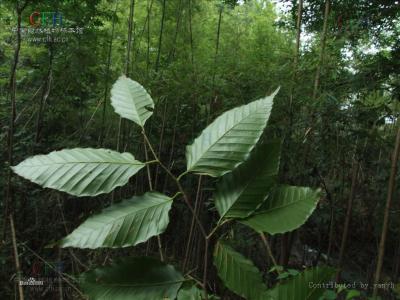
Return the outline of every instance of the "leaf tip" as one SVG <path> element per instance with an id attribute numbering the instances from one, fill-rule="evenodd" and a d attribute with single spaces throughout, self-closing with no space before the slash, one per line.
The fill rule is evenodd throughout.
<path id="1" fill-rule="evenodd" d="M 280 90 L 280 86 L 278 86 L 274 92 L 269 96 L 271 97 L 275 97 L 278 93 Z"/>

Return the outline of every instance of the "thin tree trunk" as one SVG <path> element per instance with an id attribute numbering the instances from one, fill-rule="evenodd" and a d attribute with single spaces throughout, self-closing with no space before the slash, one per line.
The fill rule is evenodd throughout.
<path id="1" fill-rule="evenodd" d="M 193 50 L 194 52 L 193 41 L 192 23 L 192 4 L 191 0 L 189 0 L 189 31 L 190 39 L 191 57 L 191 62 L 193 66 L 194 64 L 194 55 Z"/>
<path id="2" fill-rule="evenodd" d="M 150 46 L 151 42 L 150 37 L 150 27 L 151 15 L 151 11 L 153 3 L 153 0 L 151 0 L 150 6 L 148 1 L 147 6 L 147 47 L 146 62 L 146 66 L 147 76 L 149 76 L 150 60 Z"/>
<path id="3" fill-rule="evenodd" d="M 193 237 L 195 221 L 195 217 L 193 214 L 189 233 L 189 235 L 187 240 L 186 247 L 185 256 L 183 262 L 183 266 L 182 268 L 185 272 L 188 263 L 190 260 L 190 251 Z M 198 211 L 200 206 L 200 195 L 201 189 L 202 175 L 200 175 L 198 179 L 198 183 L 197 188 L 195 202 L 195 206 L 194 210 L 196 215 L 198 215 Z"/>
<path id="4" fill-rule="evenodd" d="M 164 28 L 164 24 L 166 7 L 166 0 L 163 0 L 162 11 L 162 15 L 160 29 L 158 47 L 157 58 L 155 67 L 155 71 L 158 72 L 160 63 L 161 50 L 162 46 L 162 40 Z"/>
<path id="5" fill-rule="evenodd" d="M 175 54 L 176 47 L 176 43 L 180 26 L 182 13 L 182 8 L 181 10 L 182 4 L 182 0 L 179 0 L 179 2 L 177 16 L 176 26 L 171 50 L 168 57 L 168 62 L 170 62 L 173 58 Z"/>
<path id="6" fill-rule="evenodd" d="M 296 46 L 293 61 L 293 68 L 292 73 L 293 71 L 292 80 L 292 84 L 290 96 L 289 111 L 289 126 L 291 126 L 292 122 L 292 109 L 293 99 L 294 89 L 296 85 L 298 66 L 299 55 L 301 42 L 301 28 L 302 16 L 303 4 L 303 0 L 299 0 L 298 5 L 297 15 L 296 28 L 297 32 L 296 33 Z"/>
<path id="7" fill-rule="evenodd" d="M 16 284 L 18 285 L 19 297 L 20 300 L 24 300 L 24 295 L 23 291 L 22 286 L 20 283 L 21 279 L 22 281 L 21 274 L 21 270 L 18 252 L 16 237 L 16 233 L 15 228 L 13 216 L 11 213 L 9 217 L 10 221 L 11 235 L 13 248 L 13 252 L 15 261 L 15 265 L 18 283 Z"/>
<path id="8" fill-rule="evenodd" d="M 16 114 L 16 78 L 17 66 L 19 61 L 19 57 L 21 45 L 21 29 L 22 13 L 26 6 L 28 2 L 27 2 L 21 7 L 19 7 L 17 2 L 16 10 L 17 14 L 17 40 L 16 47 L 14 53 L 14 58 L 13 63 L 11 69 L 11 73 L 9 83 L 9 93 L 11 105 L 11 110 L 10 123 L 8 131 L 8 165 L 13 166 L 14 135 L 15 124 Z M 4 217 L 5 225 L 9 210 L 9 205 L 14 204 L 14 195 L 13 191 L 12 178 L 13 174 L 11 168 L 8 168 L 7 183 L 6 188 Z M 6 226 L 4 226 L 4 230 L 3 237 L 5 234 L 5 230 Z"/>
<path id="9" fill-rule="evenodd" d="M 214 92 L 215 84 L 216 68 L 217 64 L 219 49 L 220 40 L 220 36 L 222 17 L 223 9 L 223 5 L 221 4 L 220 6 L 219 13 L 217 29 L 216 40 L 215 50 L 214 61 L 214 67 L 212 81 L 212 89 Z"/>
<path id="10" fill-rule="evenodd" d="M 338 269 L 336 276 L 337 283 L 340 279 L 341 270 L 343 263 L 344 256 L 347 240 L 350 222 L 351 221 L 352 209 L 353 202 L 356 190 L 357 184 L 358 174 L 359 168 L 359 164 L 354 157 L 353 161 L 352 170 L 352 180 L 349 198 L 348 199 L 346 215 L 345 220 L 344 229 L 342 237 L 340 252 L 339 256 Z"/>
<path id="11" fill-rule="evenodd" d="M 125 75 L 128 76 L 130 75 L 130 61 L 131 57 L 132 37 L 133 29 L 134 19 L 133 21 L 134 16 L 135 0 L 131 0 L 130 3 L 130 7 L 128 25 L 128 40 L 125 65 Z"/>
<path id="12" fill-rule="evenodd" d="M 320 45 L 321 47 L 319 55 L 319 60 L 316 71 L 315 76 L 313 90 L 312 99 L 314 103 L 317 98 L 320 82 L 320 75 L 324 61 L 325 53 L 326 38 L 327 34 L 328 21 L 330 10 L 330 0 L 325 0 L 325 5 L 323 25 L 323 29 L 321 35 L 321 40 Z M 312 136 L 313 136 L 312 132 L 315 121 L 315 115 L 314 108 L 311 109 L 309 127 L 310 128 L 306 128 L 305 138 L 309 135 L 308 141 L 306 145 L 304 153 L 303 168 L 307 170 L 308 160 L 310 155 L 309 154 L 312 142 Z M 308 178 L 305 175 L 304 178 Z"/>
<path id="13" fill-rule="evenodd" d="M 293 105 L 294 91 L 296 84 L 297 78 L 298 64 L 299 56 L 301 41 L 301 25 L 303 5 L 303 0 L 299 0 L 298 5 L 297 11 L 296 30 L 296 46 L 294 55 L 293 59 L 292 76 L 292 80 L 290 93 L 289 100 L 289 120 L 285 140 L 287 149 L 289 148 L 291 133 L 292 135 L 293 112 L 292 107 Z M 283 234 L 281 241 L 281 250 L 280 263 L 285 266 L 289 262 L 292 245 L 293 238 L 292 237 L 292 232 Z M 286 163 L 283 169 L 287 168 Z"/>
<path id="14" fill-rule="evenodd" d="M 392 160 L 390 176 L 388 186 L 388 191 L 385 210 L 384 215 L 381 238 L 380 241 L 378 254 L 378 258 L 374 280 L 374 284 L 373 297 L 377 296 L 378 289 L 377 288 L 377 284 L 379 284 L 383 262 L 385 250 L 385 246 L 388 228 L 389 220 L 390 209 L 395 189 L 398 159 L 399 159 L 400 145 L 400 127 L 397 131 L 397 135 L 396 139 L 395 146 L 392 156 Z"/>
<path id="15" fill-rule="evenodd" d="M 112 49 L 114 37 L 116 18 L 117 11 L 118 7 L 118 1 L 120 0 L 116 0 L 115 3 L 115 7 L 112 22 L 112 28 L 107 57 L 107 61 L 105 75 L 105 86 L 103 102 L 102 121 L 101 131 L 100 136 L 100 145 L 103 146 L 104 140 L 105 125 L 105 121 L 107 105 L 107 100 L 109 92 L 109 88 L 110 72 L 112 53 Z"/>
<path id="16" fill-rule="evenodd" d="M 399 276 L 400 266 L 400 240 L 399 238 L 398 243 L 397 251 L 396 251 L 394 259 L 395 259 L 395 266 L 393 274 L 394 282 L 397 282 Z"/>
<path id="17" fill-rule="evenodd" d="M 132 36 L 133 21 L 134 11 L 134 6 L 135 2 L 136 1 L 132 0 L 130 2 L 130 7 L 128 23 L 128 32 L 127 49 L 125 63 L 125 75 L 129 77 L 130 56 L 131 52 Z M 121 117 L 120 116 L 118 125 L 117 142 L 117 151 L 119 151 L 121 147 L 121 136 L 123 128 L 125 123 Z M 111 198 L 111 202 L 113 202 L 115 197 L 115 191 L 113 191 Z"/>
<path id="18" fill-rule="evenodd" d="M 141 30 L 139 35 L 136 39 L 136 43 L 138 46 L 137 48 L 134 56 L 133 59 L 137 59 L 139 56 L 140 50 L 141 50 L 140 46 L 139 46 L 142 40 L 144 34 L 147 30 L 147 38 L 148 46 L 149 44 L 150 37 L 149 34 L 149 20 L 150 16 L 149 13 L 151 10 L 153 3 L 154 0 L 153 0 L 150 2 L 148 0 L 147 5 L 147 9 L 146 7 L 147 13 L 146 18 L 143 25 L 142 30 Z M 148 48 L 149 51 L 149 46 L 147 48 Z M 147 69 L 146 69 L 147 71 L 149 70 Z M 149 4 L 150 3 L 150 7 Z"/>
<path id="19" fill-rule="evenodd" d="M 325 3 L 324 19 L 323 24 L 323 30 L 321 36 L 321 48 L 319 57 L 319 61 L 316 72 L 315 76 L 313 94 L 312 98 L 316 100 L 320 82 L 320 75 L 322 67 L 324 61 L 325 51 L 326 40 L 327 30 L 328 19 L 330 10 L 330 0 L 326 0 Z"/>
<path id="20" fill-rule="evenodd" d="M 163 252 L 162 243 L 160 235 L 157 235 L 157 241 L 160 258 L 161 261 L 164 261 L 164 256 Z M 150 168 L 149 164 L 146 165 L 147 169 L 147 172 L 149 188 L 152 192 L 153 188 L 151 174 Z M 147 149 L 146 141 L 144 139 L 144 147 L 145 157 L 146 161 L 150 161 L 149 160 Z"/>
<path id="21" fill-rule="evenodd" d="M 127 47 L 125 63 L 125 71 L 124 71 L 126 76 L 129 76 L 130 59 L 132 40 L 133 19 L 134 15 L 134 6 L 135 2 L 136 1 L 132 0 L 130 2 L 130 7 L 128 23 L 128 34 Z M 117 150 L 120 150 L 121 138 L 121 133 L 123 125 L 124 127 L 124 123 L 121 117 L 120 116 L 118 129 L 117 144 Z"/>
<path id="22" fill-rule="evenodd" d="M 175 118 L 173 128 L 173 132 L 171 142 L 169 157 L 167 166 L 170 170 L 172 168 L 173 162 L 173 158 L 175 150 L 176 133 L 178 121 L 179 111 L 179 104 L 178 102 L 176 109 Z M 163 189 L 163 193 L 166 190 L 169 177 L 167 175 L 164 180 Z"/>
<path id="23" fill-rule="evenodd" d="M 37 116 L 36 128 L 35 141 L 36 145 L 38 142 L 39 144 L 42 127 L 43 117 L 43 110 L 50 92 L 52 79 L 52 72 L 53 54 L 53 50 L 51 45 L 50 44 L 49 53 L 49 63 L 48 72 L 47 72 L 45 81 L 44 86 L 42 91 L 42 95 L 40 100 L 38 113 Z"/>
<path id="24" fill-rule="evenodd" d="M 164 99 L 164 109 L 162 119 L 162 123 L 160 136 L 159 141 L 158 156 L 161 158 L 162 151 L 164 139 L 165 128 L 166 124 L 165 126 L 167 115 L 167 111 L 168 103 L 167 99 Z M 155 171 L 155 175 L 154 186 L 156 190 L 157 188 L 159 173 L 159 165 L 157 164 Z"/>

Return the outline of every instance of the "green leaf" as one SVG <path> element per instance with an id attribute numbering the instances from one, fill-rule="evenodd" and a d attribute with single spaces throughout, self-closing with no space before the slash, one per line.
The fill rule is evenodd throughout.
<path id="1" fill-rule="evenodd" d="M 186 281 L 182 286 L 178 293 L 177 300 L 200 300 L 204 299 L 204 291 L 198 288 L 194 282 Z M 208 297 L 209 300 L 219 300 L 220 298 L 214 295 L 209 294 Z"/>
<path id="2" fill-rule="evenodd" d="M 325 290 L 323 294 L 319 299 L 329 300 L 333 300 L 337 299 L 337 295 L 334 291 L 330 290 Z"/>
<path id="3" fill-rule="evenodd" d="M 279 274 L 277 277 L 277 279 L 284 279 L 288 277 L 289 277 L 290 274 L 287 272 L 286 272 Z"/>
<path id="4" fill-rule="evenodd" d="M 350 300 L 354 298 L 362 296 L 361 295 L 361 293 L 357 290 L 352 289 L 354 290 L 349 290 L 346 295 L 346 299 L 345 297 L 346 300 Z"/>
<path id="5" fill-rule="evenodd" d="M 147 119 L 152 115 L 152 111 L 154 107 L 154 103 L 151 97 L 143 87 L 138 83 L 123 75 L 122 74 L 114 84 L 111 90 L 111 103 L 114 108 L 115 112 L 123 118 L 129 119 L 137 124 L 142 127 L 144 126 Z"/>
<path id="6" fill-rule="evenodd" d="M 214 250 L 214 264 L 217 269 L 218 275 L 229 289 L 240 296 L 249 300 L 264 299 L 268 299 L 266 296 L 267 288 L 262 279 L 262 275 L 252 262 L 233 249 L 224 242 L 218 241 Z"/>
<path id="7" fill-rule="evenodd" d="M 254 153 L 251 153 L 250 158 L 230 173 L 224 175 L 218 183 L 214 199 L 216 207 L 221 217 L 230 218 L 243 218 L 247 217 L 255 211 L 261 204 L 276 183 L 276 179 L 279 169 L 279 165 L 281 146 L 281 142 L 276 142 L 261 145 L 255 149 Z"/>
<path id="8" fill-rule="evenodd" d="M 177 300 L 202 300 L 202 297 L 203 293 L 195 284 L 191 283 L 184 283 L 178 293 Z"/>
<path id="9" fill-rule="evenodd" d="M 186 150 L 187 166 L 187 171 L 217 177 L 221 176 L 231 171 L 244 161 L 259 139 L 266 125 L 269 118 L 273 103 L 273 99 L 278 90 L 276 90 L 271 96 L 260 99 L 239 107 L 230 110 L 224 113 L 213 121 L 194 141 L 192 145 L 187 146 Z"/>
<path id="10" fill-rule="evenodd" d="M 164 232 L 169 222 L 169 218 L 168 214 L 172 204 L 172 199 L 164 195 L 157 192 L 149 192 L 141 196 L 137 196 L 106 208 L 102 213 L 95 215 L 89 218 L 69 235 L 59 242 L 61 247 L 91 248 L 108 247 L 113 248 L 133 246 L 146 241 L 150 238 Z"/>
<path id="11" fill-rule="evenodd" d="M 284 233 L 296 229 L 305 223 L 305 222 L 314 210 L 320 197 L 320 189 L 314 190 L 307 187 L 301 187 L 281 185 L 276 187 L 267 198 L 260 208 L 251 216 L 241 221 L 242 223 L 247 225 L 255 230 L 259 232 L 266 232 L 270 234 Z"/>
<path id="12" fill-rule="evenodd" d="M 77 148 L 51 152 L 46 155 L 37 155 L 27 159 L 16 166 L 12 168 L 15 173 L 27 179 L 44 187 L 56 189 L 77 196 L 95 196 L 99 194 L 111 192 L 114 188 L 124 185 L 128 182 L 130 177 L 137 173 L 144 165 L 142 162 L 135 160 L 134 156 L 129 153 L 121 153 L 105 149 Z"/>
<path id="13" fill-rule="evenodd" d="M 290 275 L 294 276 L 299 274 L 299 271 L 294 269 L 288 269 L 287 271 Z"/>
<path id="14" fill-rule="evenodd" d="M 327 267 L 315 267 L 317 268 L 310 269 L 303 272 L 278 285 L 272 289 L 267 292 L 274 300 L 316 300 L 320 298 L 323 294 L 325 290 L 323 284 L 327 285 L 332 276 L 334 275 L 335 271 L 333 268 Z"/>
<path id="15" fill-rule="evenodd" d="M 178 291 L 184 279 L 182 275 L 171 265 L 166 264 L 150 257 L 138 257 L 134 258 L 128 258 L 113 264 L 110 266 L 98 268 L 84 273 L 80 276 L 79 282 L 85 294 L 89 296 L 89 299 L 104 300 L 148 300 L 175 299 Z"/>

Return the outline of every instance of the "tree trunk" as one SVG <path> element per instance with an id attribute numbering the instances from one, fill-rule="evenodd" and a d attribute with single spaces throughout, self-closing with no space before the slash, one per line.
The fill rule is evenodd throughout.
<path id="1" fill-rule="evenodd" d="M 174 57 L 175 55 L 176 47 L 176 43 L 180 27 L 182 12 L 182 0 L 179 0 L 179 2 L 177 14 L 177 18 L 175 32 L 174 34 L 172 48 L 169 54 L 168 59 L 168 63 L 170 63 Z"/>
<path id="2" fill-rule="evenodd" d="M 286 133 L 286 138 L 285 140 L 287 148 L 290 148 L 290 141 L 292 132 L 293 114 L 292 108 L 293 102 L 294 87 L 296 86 L 299 56 L 301 40 L 301 25 L 303 5 L 303 0 L 299 0 L 298 5 L 297 13 L 296 30 L 296 46 L 294 55 L 293 59 L 292 78 L 292 82 L 289 101 L 289 120 L 288 129 Z M 286 233 L 282 236 L 281 259 L 281 264 L 286 265 L 288 264 L 293 243 L 293 234 L 291 231 L 290 233 Z M 284 170 L 288 169 L 286 163 L 284 163 Z"/>
<path id="3" fill-rule="evenodd" d="M 298 64 L 300 48 L 301 40 L 301 26 L 302 16 L 303 4 L 303 0 L 299 0 L 298 5 L 297 15 L 296 28 L 297 32 L 296 33 L 296 45 L 295 52 L 293 60 L 293 66 L 292 70 L 293 74 L 292 77 L 292 84 L 290 96 L 289 111 L 289 128 L 291 128 L 292 122 L 292 114 L 293 114 L 292 110 L 293 98 L 294 88 L 296 85 L 297 74 L 298 68 Z"/>
<path id="4" fill-rule="evenodd" d="M 163 0 L 162 11 L 161 23 L 160 28 L 159 38 L 158 47 L 157 58 L 155 67 L 155 71 L 158 72 L 160 63 L 161 50 L 162 46 L 162 41 L 164 26 L 165 15 L 166 5 L 166 0 Z"/>
<path id="5" fill-rule="evenodd" d="M 350 222 L 351 221 L 352 209 L 353 202 L 356 190 L 359 167 L 359 163 L 354 158 L 353 162 L 352 171 L 352 180 L 349 198 L 348 197 L 347 209 L 346 213 L 344 229 L 342 237 L 340 252 L 339 256 L 338 269 L 336 276 L 337 283 L 340 279 L 341 270 L 343 262 L 345 249 L 346 247 L 347 240 Z"/>
<path id="6" fill-rule="evenodd" d="M 103 102 L 102 121 L 101 131 L 100 136 L 100 146 L 103 146 L 104 140 L 105 125 L 105 121 L 107 105 L 107 99 L 109 95 L 109 91 L 110 69 L 111 65 L 112 49 L 114 36 L 116 16 L 118 7 L 118 0 L 115 1 L 115 6 L 112 23 L 112 28 L 107 57 L 107 61 L 105 73 L 105 86 Z"/>
<path id="7" fill-rule="evenodd" d="M 315 74 L 313 94 L 312 95 L 312 99 L 316 102 L 320 81 L 321 72 L 322 66 L 324 62 L 326 38 L 328 26 L 328 19 L 330 11 L 330 0 L 326 0 L 325 3 L 324 21 L 322 29 L 321 38 L 321 50 L 319 54 L 319 60 Z M 310 149 L 311 147 L 313 134 L 312 133 L 312 128 L 315 122 L 315 115 L 314 108 L 311 108 L 310 119 L 310 127 L 306 129 L 305 138 L 309 136 L 304 152 L 304 159 L 303 168 L 307 170 L 308 161 L 310 154 Z M 307 179 L 307 176 L 302 177 Z"/>
<path id="8" fill-rule="evenodd" d="M 5 203 L 4 228 L 3 238 L 4 240 L 6 226 L 8 217 L 10 224 L 12 244 L 13 246 L 13 254 L 15 261 L 15 269 L 17 276 L 18 284 L 21 279 L 20 264 L 17 248 L 16 232 L 14 224 L 13 209 L 9 206 L 14 205 L 15 200 L 14 197 L 14 190 L 12 180 L 13 173 L 10 167 L 14 164 L 13 158 L 14 154 L 14 136 L 16 113 L 16 76 L 21 46 L 21 29 L 22 13 L 28 3 L 28 0 L 21 6 L 19 6 L 17 1 L 16 7 L 17 19 L 17 41 L 14 53 L 14 60 L 11 69 L 11 73 L 9 83 L 9 90 L 11 109 L 10 123 L 8 133 L 8 166 L 9 164 L 7 179 Z M 18 285 L 19 300 L 24 300 L 24 295 L 22 285 Z"/>
<path id="9" fill-rule="evenodd" d="M 396 139 L 395 146 L 392 156 L 392 160 L 390 176 L 388 186 L 388 191 L 385 210 L 384 215 L 381 238 L 380 240 L 377 265 L 375 274 L 374 283 L 373 297 L 376 297 L 378 292 L 377 285 L 379 283 L 380 279 L 383 262 L 384 256 L 386 239 L 387 235 L 389 221 L 389 217 L 390 209 L 395 189 L 397 168 L 398 158 L 399 160 L 400 144 L 400 127 L 397 131 L 397 135 Z"/>
<path id="10" fill-rule="evenodd" d="M 151 11 L 153 3 L 153 0 L 151 0 L 150 6 L 148 1 L 147 6 L 147 47 L 146 62 L 146 66 L 147 76 L 149 76 L 150 58 L 150 43 L 151 45 L 150 36 L 150 27 L 151 15 Z"/>
<path id="11" fill-rule="evenodd" d="M 216 69 L 218 57 L 219 48 L 220 38 L 221 25 L 223 9 L 223 5 L 221 4 L 219 9 L 219 13 L 217 29 L 216 40 L 215 52 L 214 61 L 214 68 L 212 80 L 212 89 L 214 93 L 215 83 Z"/>
<path id="12" fill-rule="evenodd" d="M 126 76 L 129 76 L 130 56 L 131 52 L 132 36 L 133 21 L 134 11 L 134 6 L 135 2 L 136 1 L 132 0 L 130 2 L 130 7 L 128 23 L 128 32 L 127 49 L 125 63 L 125 69 L 124 71 Z M 119 119 L 118 126 L 117 139 L 117 143 L 116 150 L 119 151 L 121 147 L 121 137 L 123 128 L 125 123 L 121 117 Z M 111 202 L 113 203 L 115 196 L 115 191 L 113 191 L 112 194 L 111 198 Z"/>
<path id="13" fill-rule="evenodd" d="M 39 143 L 42 128 L 43 116 L 43 110 L 50 92 L 52 79 L 52 70 L 53 56 L 53 52 L 52 45 L 50 45 L 49 48 L 49 65 L 45 80 L 43 87 L 42 94 L 39 105 L 39 110 L 38 110 L 36 126 L 35 143 Z"/>
<path id="14" fill-rule="evenodd" d="M 322 67 L 324 61 L 325 51 L 326 40 L 327 30 L 327 26 L 330 9 L 330 0 L 326 0 L 325 3 L 324 19 L 323 24 L 323 28 L 321 36 L 321 48 L 319 57 L 319 61 L 316 72 L 315 76 L 313 94 L 312 98 L 315 100 L 317 97 L 317 95 L 319 87 L 320 79 L 320 75 Z"/>
<path id="15" fill-rule="evenodd" d="M 189 0 L 189 29 L 190 41 L 191 55 L 191 59 L 192 67 L 194 64 L 194 57 L 193 50 L 194 52 L 193 45 L 193 39 L 192 22 L 192 4 L 191 0 Z"/>

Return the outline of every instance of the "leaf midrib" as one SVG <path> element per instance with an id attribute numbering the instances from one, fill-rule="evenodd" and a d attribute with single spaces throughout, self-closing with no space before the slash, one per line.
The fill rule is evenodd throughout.
<path id="1" fill-rule="evenodd" d="M 28 167 L 28 168 L 33 167 L 48 166 L 55 165 L 59 165 L 78 164 L 109 164 L 128 165 L 144 165 L 144 164 L 140 162 L 136 163 L 128 162 L 122 162 L 98 161 L 78 161 L 76 162 L 61 162 L 49 163 L 37 164 L 27 165 L 29 164 L 18 166 L 18 165 L 15 167 Z"/>
<path id="2" fill-rule="evenodd" d="M 204 154 L 206 153 L 215 145 L 222 139 L 232 130 L 237 126 L 239 125 L 253 114 L 259 112 L 257 110 L 250 112 L 248 115 L 235 124 L 232 125 L 229 129 L 225 131 L 226 132 L 213 143 L 208 147 L 206 149 L 200 156 L 192 166 L 187 170 L 191 172 L 196 165 L 201 159 L 203 159 Z M 193 147 L 195 142 L 190 146 Z M 263 100 L 265 99 L 259 99 L 261 100 L 256 100 L 258 101 Z M 228 110 L 227 114 L 229 112 Z M 196 141 L 198 139 L 197 137 Z M 241 108 L 240 106 L 239 108 Z"/>
<path id="3" fill-rule="evenodd" d="M 137 119 L 139 123 L 138 125 L 142 127 L 143 127 L 143 123 L 140 116 L 139 111 L 137 107 L 136 103 L 134 99 L 134 96 L 129 87 L 129 79 L 128 77 L 124 77 L 126 78 L 124 79 L 128 81 L 126 85 L 126 86 L 128 90 L 129 96 L 130 94 L 130 99 L 133 103 L 133 104 L 136 114 Z M 133 87 L 136 89 L 138 86 Z"/>
<path id="4" fill-rule="evenodd" d="M 115 218 L 109 222 L 99 222 L 102 224 L 108 225 L 115 222 L 116 221 L 125 218 L 130 214 L 142 212 L 142 211 L 151 209 L 155 207 L 165 205 L 165 204 L 170 202 L 174 200 L 170 199 L 162 203 L 158 203 L 154 205 L 139 209 L 134 212 L 127 212 L 126 214 Z M 104 211 L 100 214 L 92 217 L 93 218 L 98 217 L 102 215 L 103 214 L 109 213 L 111 211 Z M 86 220 L 89 221 L 90 219 Z M 92 230 L 95 231 L 97 230 Z M 92 219 L 91 221 L 93 221 Z"/>
<path id="5" fill-rule="evenodd" d="M 244 193 L 253 182 L 253 180 L 249 180 L 243 187 L 239 193 L 237 194 L 239 194 L 235 201 L 232 204 L 221 217 L 222 218 L 224 218 L 232 208 L 238 201 L 242 196 Z M 276 172 L 268 172 L 268 174 L 265 174 L 261 176 L 256 172 L 254 172 L 252 176 L 251 174 L 251 179 L 254 179 L 255 177 L 262 178 L 261 180 L 263 180 L 267 178 L 268 176 L 268 179 L 275 176 L 276 174 Z M 255 209 L 246 216 L 242 218 L 246 218 L 250 216 L 249 215 L 260 207 L 265 199 L 262 201 L 260 202 Z M 251 197 L 254 198 L 254 196 Z"/>
<path id="6" fill-rule="evenodd" d="M 300 202 L 306 201 L 309 199 L 302 199 L 300 200 L 294 201 L 289 203 L 285 205 L 278 206 L 270 209 L 261 211 L 257 213 L 254 213 L 253 217 L 254 216 L 270 212 L 271 211 L 275 211 L 273 210 L 284 208 L 297 203 Z"/>

